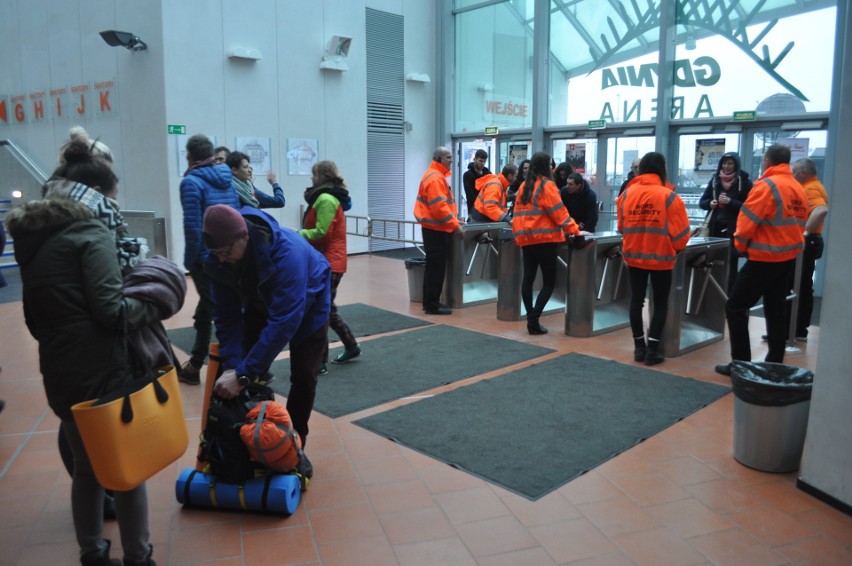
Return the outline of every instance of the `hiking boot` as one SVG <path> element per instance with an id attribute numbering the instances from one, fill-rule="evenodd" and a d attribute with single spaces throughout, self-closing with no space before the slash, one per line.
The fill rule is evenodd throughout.
<path id="1" fill-rule="evenodd" d="M 647 348 L 644 337 L 640 338 L 634 338 L 634 362 L 644 362 L 646 354 Z"/>
<path id="2" fill-rule="evenodd" d="M 111 559 L 109 556 L 111 541 L 105 539 L 106 547 L 104 550 L 98 551 L 92 551 L 81 557 L 81 564 L 84 566 L 122 566 L 121 560 L 117 559 Z"/>
<path id="3" fill-rule="evenodd" d="M 361 350 L 359 346 L 355 345 L 352 349 L 347 349 L 342 353 L 335 357 L 332 361 L 333 364 L 343 364 L 361 355 Z"/>
<path id="4" fill-rule="evenodd" d="M 311 479 L 313 475 L 313 469 L 312 464 L 304 452 L 300 452 L 300 457 L 296 469 L 296 474 L 299 478 L 300 482 L 300 488 L 302 492 L 307 490 Z"/>
<path id="5" fill-rule="evenodd" d="M 145 556 L 141 561 L 124 559 L 123 562 L 123 566 L 156 566 L 156 562 L 152 559 L 153 547 L 149 543 L 149 549 Z"/>
<path id="6" fill-rule="evenodd" d="M 200 385 L 200 368 L 196 368 L 190 361 L 186 361 L 178 370 L 178 380 L 189 385 Z"/>

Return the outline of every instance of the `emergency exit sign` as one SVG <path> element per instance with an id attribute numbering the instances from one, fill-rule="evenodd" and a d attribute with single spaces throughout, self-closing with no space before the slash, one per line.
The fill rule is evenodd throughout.
<path id="1" fill-rule="evenodd" d="M 186 125 L 171 125 L 171 123 L 168 127 L 168 134 L 182 135 L 186 135 Z"/>
<path id="2" fill-rule="evenodd" d="M 737 111 L 739 112 L 734 112 L 733 117 L 733 121 L 754 121 L 756 118 L 756 111 Z"/>
<path id="3" fill-rule="evenodd" d="M 495 136 L 499 134 L 499 128 L 496 126 L 492 126 L 490 127 L 486 127 L 484 131 L 485 135 L 495 135 Z"/>
<path id="4" fill-rule="evenodd" d="M 591 129 L 605 129 L 606 127 L 606 121 L 604 120 L 589 120 L 588 123 L 588 128 Z"/>

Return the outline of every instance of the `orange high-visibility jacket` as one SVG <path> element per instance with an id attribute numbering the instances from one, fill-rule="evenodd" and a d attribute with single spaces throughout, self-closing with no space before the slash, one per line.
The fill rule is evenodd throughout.
<path id="1" fill-rule="evenodd" d="M 446 232 L 454 232 L 460 225 L 457 213 L 457 209 L 455 201 L 446 179 L 451 174 L 449 169 L 439 162 L 433 161 L 422 177 L 414 209 L 414 216 L 423 228 Z"/>
<path id="2" fill-rule="evenodd" d="M 685 249 L 689 241 L 690 231 L 689 221 L 684 203 L 672 185 L 664 185 L 657 174 L 636 175 L 617 201 L 617 211 L 618 229 L 623 235 L 622 251 L 624 260 L 628 266 L 650 270 L 672 270 L 675 263 L 677 253 Z"/>
<path id="3" fill-rule="evenodd" d="M 576 235 L 581 231 L 569 214 L 561 199 L 559 192 L 554 182 L 543 176 L 533 180 L 528 178 L 522 185 L 517 194 L 514 207 L 512 224 L 515 243 L 521 247 L 528 245 L 565 241 L 565 234 Z M 533 189 L 532 197 L 529 203 L 523 205 L 522 200 L 523 192 Z"/>
<path id="4" fill-rule="evenodd" d="M 476 210 L 493 221 L 498 222 L 506 221 L 508 216 L 507 211 L 506 190 L 510 184 L 501 172 L 499 175 L 489 174 L 483 176 L 476 180 L 475 187 L 478 192 L 478 196 L 474 205 Z"/>
<path id="5" fill-rule="evenodd" d="M 766 262 L 781 262 L 793 259 L 803 250 L 803 233 L 808 214 L 808 200 L 802 187 L 793 176 L 789 164 L 779 164 L 766 169 L 763 176 L 756 181 L 741 209 L 734 238 L 734 244 L 737 250 L 751 260 Z"/>

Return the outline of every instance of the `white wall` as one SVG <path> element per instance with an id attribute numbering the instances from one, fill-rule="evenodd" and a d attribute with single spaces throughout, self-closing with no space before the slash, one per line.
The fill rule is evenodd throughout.
<path id="1" fill-rule="evenodd" d="M 0 0 L 0 43 L 4 55 L 0 60 L 0 97 L 83 82 L 116 80 L 112 113 L 0 127 L 0 139 L 10 138 L 49 173 L 55 166 L 58 149 L 71 126 L 81 124 L 112 148 L 121 182 L 120 203 L 123 208 L 153 210 L 166 218 L 171 258 L 182 262 L 183 240 L 179 187 L 185 163 L 178 164 L 177 137 L 167 135 L 167 124 L 186 125 L 188 134 L 201 133 L 216 137 L 217 145 L 233 146 L 235 137 L 271 137 L 272 165 L 288 199 L 286 209 L 270 211 L 284 225 L 297 228 L 303 191 L 310 183 L 310 176 L 287 176 L 286 146 L 288 138 L 317 138 L 319 159 L 335 160 L 353 195 L 352 214 L 367 216 L 366 77 L 365 7 L 405 16 L 405 72 L 427 73 L 434 81 L 428 84 L 406 82 L 406 118 L 414 127 L 406 136 L 406 215 L 410 219 L 420 177 L 440 141 L 434 139 L 435 107 L 435 8 L 433 2 L 394 0 L 330 0 L 303 2 L 213 0 L 184 2 L 95 0 Z M 319 66 L 325 45 L 333 34 L 353 37 L 348 59 L 348 72 L 322 71 Z M 105 45 L 97 32 L 108 29 L 131 31 L 148 43 L 148 51 L 137 53 Z M 259 49 L 263 59 L 252 63 L 229 59 L 226 54 L 235 45 Z M 349 237 L 350 253 L 367 250 L 366 238 Z M 258 188 L 269 188 L 263 174 L 256 173 Z"/>

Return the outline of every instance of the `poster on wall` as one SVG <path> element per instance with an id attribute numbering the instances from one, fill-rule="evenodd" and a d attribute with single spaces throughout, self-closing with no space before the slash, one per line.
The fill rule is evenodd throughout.
<path id="1" fill-rule="evenodd" d="M 482 150 L 489 154 L 489 157 L 486 164 L 486 167 L 490 167 L 491 155 L 489 143 L 484 141 L 479 141 L 475 142 L 466 142 L 462 144 L 462 159 L 463 169 L 466 169 L 468 163 L 472 163 L 477 150 Z"/>
<path id="2" fill-rule="evenodd" d="M 255 176 L 260 176 L 264 175 L 271 170 L 271 138 L 247 137 L 235 137 L 235 150 L 243 153 L 249 156 L 249 162 Z"/>
<path id="3" fill-rule="evenodd" d="M 521 162 L 529 158 L 529 145 L 525 143 L 523 144 L 513 144 L 509 146 L 509 162 L 519 167 L 520 167 Z"/>
<path id="4" fill-rule="evenodd" d="M 575 172 L 585 176 L 586 168 L 586 143 L 572 144 L 570 143 L 566 145 L 565 161 L 572 167 Z"/>
<path id="5" fill-rule="evenodd" d="M 317 162 L 318 154 L 318 139 L 292 138 L 287 140 L 287 149 L 288 175 L 292 176 L 301 175 L 310 175 L 312 166 Z"/>
<path id="6" fill-rule="evenodd" d="M 186 144 L 191 135 L 185 134 L 173 135 L 176 141 L 177 160 L 176 161 L 177 176 L 183 177 L 189 166 L 186 157 Z M 211 141 L 214 148 L 217 146 L 217 136 L 207 136 Z"/>
<path id="7" fill-rule="evenodd" d="M 802 158 L 807 158 L 809 153 L 809 138 L 779 138 L 777 143 L 787 145 L 791 150 L 791 164 Z"/>
<path id="8" fill-rule="evenodd" d="M 694 171 L 701 171 L 714 173 L 718 170 L 719 161 L 725 152 L 725 138 L 711 138 L 709 139 L 696 139 L 696 145 Z"/>

